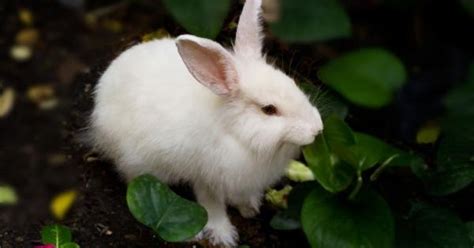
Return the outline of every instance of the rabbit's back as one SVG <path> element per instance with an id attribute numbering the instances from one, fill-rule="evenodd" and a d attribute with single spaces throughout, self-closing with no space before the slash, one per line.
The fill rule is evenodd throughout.
<path id="1" fill-rule="evenodd" d="M 189 180 L 200 172 L 193 170 L 202 170 L 201 164 L 214 162 L 219 160 L 219 151 L 206 148 L 214 138 L 218 143 L 227 142 L 233 143 L 232 139 L 226 140 L 215 123 L 216 112 L 221 100 L 216 96 L 196 81 L 186 68 L 179 55 L 173 39 L 162 39 L 135 46 L 126 51 L 113 61 L 100 79 L 96 89 L 96 102 L 92 117 L 91 130 L 95 145 L 116 163 L 122 173 L 128 179 L 143 173 L 151 173 L 166 181 L 181 180 Z"/>

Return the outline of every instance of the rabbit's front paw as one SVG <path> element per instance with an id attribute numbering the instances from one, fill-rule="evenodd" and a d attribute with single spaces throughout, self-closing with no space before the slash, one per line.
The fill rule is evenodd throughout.
<path id="1" fill-rule="evenodd" d="M 242 217 L 247 218 L 252 218 L 259 214 L 259 208 L 254 207 L 250 206 L 239 206 L 238 209 Z"/>
<path id="2" fill-rule="evenodd" d="M 224 222 L 220 223 L 214 223 L 212 224 L 208 223 L 204 230 L 204 234 L 208 239 L 211 244 L 217 247 L 231 248 L 237 246 L 238 234 L 234 226 L 229 222 Z"/>
<path id="3" fill-rule="evenodd" d="M 242 203 L 237 205 L 237 207 L 242 217 L 247 218 L 251 218 L 256 216 L 261 211 L 259 211 L 261 204 L 261 197 L 259 193 L 248 198 L 248 200 Z"/>

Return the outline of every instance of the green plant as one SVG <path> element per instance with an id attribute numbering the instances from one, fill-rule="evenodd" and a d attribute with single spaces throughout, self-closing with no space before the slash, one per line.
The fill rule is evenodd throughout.
<path id="1" fill-rule="evenodd" d="M 344 115 L 333 115 L 340 107 L 329 107 L 330 112 L 323 114 L 325 130 L 316 139 L 314 143 L 304 148 L 303 153 L 309 168 L 313 171 L 317 183 L 309 184 L 294 189 L 289 196 L 288 208 L 278 213 L 271 221 L 272 227 L 282 230 L 296 229 L 302 227 L 312 247 L 471 247 L 466 226 L 451 210 L 431 206 L 424 203 L 414 203 L 411 211 L 407 214 L 393 213 L 386 201 L 371 186 L 385 169 L 395 170 L 399 167 L 411 168 L 414 175 L 422 180 L 428 193 L 435 195 L 444 195 L 456 192 L 472 183 L 474 166 L 472 159 L 474 131 L 472 123 L 474 123 L 472 107 L 474 103 L 473 93 L 474 64 L 467 82 L 452 90 L 446 97 L 447 112 L 442 123 L 442 137 L 439 141 L 439 145 L 435 167 L 429 169 L 421 157 L 394 147 L 371 135 L 354 131 L 343 121 Z M 358 91 L 347 91 L 347 100 L 359 104 L 350 94 L 357 95 Z M 311 96 L 317 88 L 306 85 L 302 87 Z M 378 93 L 378 89 L 374 87 L 365 88 L 361 86 L 366 91 L 373 91 L 366 94 Z M 350 68 L 363 77 L 365 71 Z M 351 83 L 348 79 L 341 84 Z"/>
<path id="2" fill-rule="evenodd" d="M 440 197 L 457 192 L 472 184 L 474 180 L 474 75 L 474 63 L 466 81 L 452 89 L 444 99 L 445 113 L 440 116 L 440 130 L 436 130 L 435 138 L 429 138 L 437 149 L 435 156 L 426 159 L 410 151 L 401 150 L 370 134 L 354 131 L 345 121 L 350 108 L 358 108 L 362 111 L 372 111 L 390 106 L 399 90 L 405 85 L 409 74 L 401 60 L 389 50 L 381 47 L 364 47 L 336 56 L 318 70 L 319 79 L 329 88 L 323 93 L 309 80 L 299 85 L 320 109 L 325 128 L 323 133 L 316 138 L 315 142 L 303 149 L 304 159 L 313 173 L 315 181 L 300 183 L 294 186 L 288 197 L 287 208 L 277 213 L 270 222 L 271 227 L 280 230 L 290 230 L 302 228 L 312 247 L 467 247 L 473 246 L 473 222 L 463 223 L 452 210 L 427 204 L 433 196 Z M 269 25 L 272 33 L 279 39 L 289 42 L 318 42 L 349 37 L 352 32 L 350 19 L 339 0 L 282 0 L 278 19 Z M 406 192 L 398 192 L 404 200 L 411 203 L 411 210 L 403 211 L 390 206 L 378 189 L 383 182 L 380 175 L 386 171 L 403 171 L 405 176 L 421 182 L 425 189 L 416 189 L 417 194 L 424 197 L 414 197 Z M 202 14 L 197 11 L 193 20 L 180 18 L 177 9 L 165 1 L 169 9 L 181 24 L 196 35 L 202 34 L 196 28 L 206 22 L 199 19 Z M 215 37 L 224 17 L 208 20 L 214 31 L 206 36 Z M 460 4 L 471 14 L 473 8 L 469 1 L 459 0 Z M 227 1 L 223 1 L 221 14 L 227 11 Z M 412 2 L 406 1 L 407 6 L 413 6 Z"/>
<path id="3" fill-rule="evenodd" d="M 172 242 L 184 241 L 193 237 L 202 229 L 207 222 L 207 213 L 205 209 L 196 203 L 187 200 L 177 195 L 165 185 L 161 183 L 151 175 L 144 175 L 136 178 L 129 183 L 127 191 L 127 204 L 132 214 L 138 221 L 154 230 L 162 238 L 167 241 Z"/>
<path id="4" fill-rule="evenodd" d="M 48 245 L 54 245 L 55 248 L 80 248 L 80 246 L 76 243 L 72 242 L 72 234 L 69 228 L 68 227 L 56 224 L 52 224 L 54 225 L 49 225 L 42 228 L 41 233 L 41 240 L 43 244 Z"/>

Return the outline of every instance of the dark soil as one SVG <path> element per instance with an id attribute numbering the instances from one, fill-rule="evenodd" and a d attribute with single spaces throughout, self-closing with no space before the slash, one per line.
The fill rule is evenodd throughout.
<path id="1" fill-rule="evenodd" d="M 9 115 L 0 119 L 0 184 L 7 184 L 16 189 L 19 196 L 19 204 L 12 206 L 0 206 L 0 248 L 29 247 L 39 243 L 41 226 L 58 222 L 71 227 L 75 241 L 85 247 L 192 247 L 192 244 L 172 244 L 163 242 L 147 228 L 135 221 L 126 207 L 125 196 L 126 187 L 109 163 L 97 158 L 74 140 L 86 124 L 87 115 L 91 109 L 91 91 L 101 72 L 113 58 L 126 48 L 140 41 L 142 35 L 163 28 L 172 35 L 185 33 L 164 10 L 162 5 L 151 0 L 118 3 L 114 1 L 88 1 L 84 7 L 64 6 L 58 1 L 0 1 L 0 92 L 11 86 L 16 92 L 15 104 Z M 412 9 L 382 7 L 374 1 L 346 1 L 353 23 L 353 39 L 319 44 L 288 47 L 268 36 L 265 49 L 286 69 L 290 66 L 298 78 L 308 78 L 317 83 L 316 69 L 330 58 L 354 48 L 368 46 L 384 46 L 402 58 L 409 67 L 411 82 L 400 93 L 393 108 L 371 111 L 352 108 L 348 120 L 354 129 L 373 133 L 397 145 L 405 144 L 429 157 L 435 148 L 415 146 L 412 141 L 417 127 L 426 120 L 436 118 L 442 111 L 439 99 L 451 85 L 447 82 L 458 82 L 472 53 L 473 39 L 463 35 L 472 32 L 472 21 L 455 2 L 443 5 L 421 1 Z M 299 231 L 290 232 L 276 231 L 270 228 L 269 220 L 277 210 L 265 204 L 260 215 L 253 219 L 243 219 L 231 208 L 232 221 L 239 229 L 240 243 L 255 247 L 307 247 L 303 233 Z M 32 26 L 40 32 L 39 40 L 33 47 L 33 57 L 25 63 L 12 60 L 9 53 L 17 32 L 29 26 L 19 21 L 18 14 L 22 8 L 30 9 L 34 18 Z M 402 210 L 406 208 L 405 202 L 397 202 L 400 190 L 416 198 L 420 197 L 412 187 L 422 187 L 419 183 L 404 178 L 403 174 L 387 174 L 384 184 L 379 186 L 381 192 L 391 197 L 390 204 Z M 64 220 L 57 221 L 50 215 L 49 204 L 54 195 L 69 189 L 77 189 L 80 195 Z M 59 104 L 55 108 L 44 110 L 27 98 L 27 90 L 40 83 L 53 86 Z M 467 199 L 472 194 L 471 190 L 463 192 L 449 200 L 465 203 L 458 210 L 464 219 L 473 219 L 474 202 Z M 235 32 L 226 25 L 217 40 L 229 45 Z M 86 21 L 84 16 L 108 8 L 112 10 L 98 17 L 96 22 Z M 235 19 L 242 6 L 235 2 L 226 24 Z M 193 197 L 185 187 L 177 189 L 185 196 Z M 436 202 L 449 207 L 450 202 Z M 194 244 L 199 247 L 206 244 Z"/>

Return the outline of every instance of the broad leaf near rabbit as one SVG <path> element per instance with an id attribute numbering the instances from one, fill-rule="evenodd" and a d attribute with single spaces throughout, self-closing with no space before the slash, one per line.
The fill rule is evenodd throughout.
<path id="1" fill-rule="evenodd" d="M 471 248 L 469 234 L 465 224 L 453 213 L 448 210 L 418 203 L 414 205 L 408 216 L 405 218 L 397 220 L 396 248 L 450 248 L 454 247 L 459 248 Z"/>
<path id="2" fill-rule="evenodd" d="M 167 241 L 173 242 L 182 241 L 194 237 L 204 226 L 207 222 L 207 213 L 205 209 L 196 203 L 185 199 L 177 195 L 165 185 L 161 183 L 155 178 L 149 175 L 145 175 L 136 178 L 130 182 L 127 191 L 127 200 L 128 206 L 132 214 L 137 220 L 153 229 L 162 238 Z"/>
<path id="3" fill-rule="evenodd" d="M 400 60 L 391 53 L 386 50 L 379 48 L 367 48 L 351 52 L 331 61 L 320 69 L 319 76 L 322 81 L 336 91 L 353 103 L 362 106 L 373 108 L 378 108 L 389 104 L 392 100 L 394 92 L 402 86 L 406 79 L 406 72 L 404 67 Z"/>
<path id="4" fill-rule="evenodd" d="M 301 214 L 302 226 L 307 238 L 312 247 L 369 247 L 386 248 L 393 247 L 395 233 L 394 232 L 394 221 L 389 207 L 382 197 L 374 192 L 366 190 L 361 191 L 353 201 L 350 201 L 316 188 L 313 192 L 309 194 L 304 203 Z"/>

